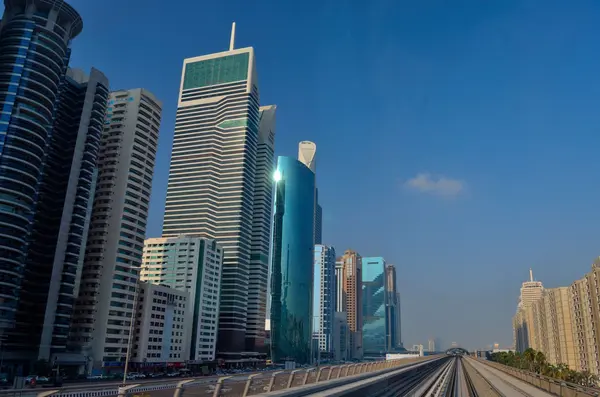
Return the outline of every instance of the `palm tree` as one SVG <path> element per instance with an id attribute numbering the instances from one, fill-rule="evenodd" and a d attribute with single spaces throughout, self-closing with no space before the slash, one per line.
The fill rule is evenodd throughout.
<path id="1" fill-rule="evenodd" d="M 525 360 L 528 365 L 529 370 L 532 371 L 534 363 L 535 363 L 536 351 L 531 348 L 527 348 L 523 354 L 523 356 Z"/>
<path id="2" fill-rule="evenodd" d="M 535 362 L 536 372 L 541 374 L 543 370 L 546 365 L 547 365 L 545 356 L 542 352 L 538 351 L 535 355 Z"/>

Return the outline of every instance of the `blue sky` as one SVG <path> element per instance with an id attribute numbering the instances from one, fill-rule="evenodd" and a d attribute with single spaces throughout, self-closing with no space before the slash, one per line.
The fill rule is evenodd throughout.
<path id="1" fill-rule="evenodd" d="M 600 4 L 591 0 L 565 1 L 461 0 L 389 1 L 248 1 L 70 0 L 84 18 L 84 31 L 75 41 L 71 66 L 100 69 L 110 78 L 112 88 L 146 87 L 165 102 L 151 207 L 148 236 L 159 236 L 165 199 L 178 86 L 183 58 L 228 49 L 230 22 L 238 22 L 237 47 L 255 47 L 262 104 L 278 104 L 276 153 L 295 156 L 299 140 L 314 140 L 318 147 L 318 181 L 324 214 L 324 240 L 341 252 L 352 247 L 365 256 L 383 256 L 397 267 L 403 299 L 403 330 L 405 344 L 424 343 L 432 336 L 469 347 L 483 347 L 496 341 L 506 346 L 512 342 L 511 322 L 521 282 L 525 280 L 530 266 L 547 287 L 566 285 L 589 270 L 591 262 L 600 253 L 599 234 L 600 168 L 597 163 L 600 134 L 600 30 L 597 20 Z"/>

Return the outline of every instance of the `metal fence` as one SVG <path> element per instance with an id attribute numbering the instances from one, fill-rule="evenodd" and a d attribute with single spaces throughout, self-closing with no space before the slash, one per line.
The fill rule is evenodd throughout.
<path id="1" fill-rule="evenodd" d="M 177 383 L 170 381 L 127 385 L 117 389 L 103 390 L 76 391 L 72 390 L 37 390 L 35 395 L 30 390 L 22 397 L 48 397 L 102 397 L 109 396 L 138 397 L 245 397 L 297 387 L 372 372 L 387 370 L 434 358 L 429 356 L 406 359 L 317 367 L 307 369 L 267 372 L 248 375 L 240 375 L 224 376 L 217 379 L 195 378 L 183 380 Z"/>
<path id="2" fill-rule="evenodd" d="M 478 359 L 478 361 L 495 368 L 507 374 L 517 378 L 527 383 L 557 396 L 566 397 L 581 397 L 600 396 L 600 389 L 587 387 L 563 381 L 563 380 L 552 378 L 542 375 L 524 370 L 511 367 L 491 361 Z"/>

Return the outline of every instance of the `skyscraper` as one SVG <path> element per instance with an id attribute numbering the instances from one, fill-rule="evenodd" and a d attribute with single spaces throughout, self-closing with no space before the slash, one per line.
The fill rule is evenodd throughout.
<path id="1" fill-rule="evenodd" d="M 0 76 L 0 135 L 2 139 L 0 145 L 0 197 L 2 232 L 0 236 L 0 275 L 3 280 L 0 292 L 3 296 L 0 302 L 0 330 L 15 327 L 16 313 L 23 290 L 22 283 L 27 274 L 25 263 L 34 216 L 37 209 L 38 193 L 45 165 L 45 161 L 53 130 L 55 105 L 58 100 L 61 82 L 64 78 L 70 54 L 70 42 L 81 32 L 83 24 L 80 16 L 72 7 L 62 1 L 52 2 L 41 0 L 6 0 L 4 13 L 0 24 L 0 66 L 4 72 Z"/>
<path id="2" fill-rule="evenodd" d="M 362 308 L 363 316 L 362 330 L 363 340 L 363 349 L 365 354 L 376 354 L 386 352 L 390 349 L 387 343 L 388 322 L 386 316 L 387 312 L 386 303 L 386 263 L 383 257 L 362 257 Z"/>
<path id="3" fill-rule="evenodd" d="M 216 241 L 197 237 L 182 236 L 177 238 L 150 238 L 145 241 L 140 279 L 144 281 L 167 286 L 173 289 L 189 293 L 189 300 L 186 305 L 189 313 L 190 321 L 190 327 L 184 331 L 172 330 L 174 338 L 181 339 L 182 333 L 189 355 L 185 357 L 179 357 L 181 362 L 186 360 L 213 361 L 216 356 L 216 346 L 218 327 L 218 316 L 223 249 Z"/>
<path id="4" fill-rule="evenodd" d="M 522 352 L 530 347 L 534 348 L 536 336 L 533 324 L 534 319 L 532 305 L 541 298 L 544 290 L 542 283 L 538 281 L 534 281 L 532 270 L 530 268 L 529 276 L 529 280 L 522 283 L 519 300 L 516 313 L 513 319 L 513 332 L 515 347 L 517 351 Z"/>
<path id="5" fill-rule="evenodd" d="M 318 193 L 319 191 L 317 187 L 315 197 L 316 197 L 315 202 L 316 200 L 315 222 L 315 233 L 314 231 L 315 239 L 315 244 L 322 244 L 322 208 L 319 202 L 319 195 Z"/>
<path id="6" fill-rule="evenodd" d="M 336 259 L 336 279 L 338 283 L 337 300 L 337 311 L 346 312 L 347 316 L 349 339 L 349 358 L 356 359 L 361 359 L 363 356 L 363 343 L 362 326 L 363 322 L 362 297 L 362 257 L 357 252 L 350 250 L 346 250 L 343 256 Z"/>
<path id="7" fill-rule="evenodd" d="M 61 85 L 55 120 L 43 172 L 38 190 L 37 207 L 34 215 L 21 298 L 17 313 L 17 326 L 11 331 L 4 349 L 9 351 L 18 351 L 22 358 L 49 360 L 52 354 L 66 352 L 70 322 L 80 280 L 80 271 L 84 253 L 97 174 L 96 166 L 108 95 L 108 79 L 95 68 L 88 77 L 83 71 L 69 69 Z"/>
<path id="8" fill-rule="evenodd" d="M 299 143 L 298 154 L 298 160 L 308 167 L 313 173 L 316 173 L 316 143 L 308 141 L 303 141 Z"/>
<path id="9" fill-rule="evenodd" d="M 161 115 L 161 103 L 146 89 L 118 90 L 110 94 L 105 124 L 100 147 L 97 184 L 86 248 L 80 287 L 70 334 L 70 342 L 73 349 L 80 351 L 89 359 L 95 369 L 118 362 L 121 367 L 126 357 L 129 332 L 137 291 L 143 248 Z"/>
<path id="10" fill-rule="evenodd" d="M 335 265 L 336 257 L 334 248 L 323 245 L 315 245 L 314 259 L 313 304 L 313 338 L 316 339 L 321 358 L 327 357 L 331 357 L 333 352 L 333 347 L 332 343 L 335 307 Z"/>
<path id="11" fill-rule="evenodd" d="M 398 313 L 397 304 L 397 293 L 396 268 L 394 265 L 388 264 L 385 269 L 385 295 L 386 317 L 386 342 L 387 350 L 390 351 L 396 350 L 398 347 L 397 338 L 398 340 L 398 321 L 397 317 Z"/>
<path id="12" fill-rule="evenodd" d="M 395 347 L 402 349 L 403 347 L 402 336 L 401 305 L 401 295 L 398 291 L 396 294 L 396 299 L 395 303 L 396 307 L 396 317 L 395 315 L 396 328 Z M 440 347 L 438 342 L 438 348 Z"/>
<path id="13" fill-rule="evenodd" d="M 176 237 L 182 234 L 215 239 L 223 246 L 224 254 L 219 323 L 218 351 L 221 358 L 240 359 L 239 353 L 245 351 L 247 343 L 251 348 L 263 332 L 266 289 L 267 255 L 271 212 L 269 188 L 273 185 L 268 181 L 274 141 L 274 107 L 263 107 L 262 117 L 259 107 L 259 94 L 253 47 L 234 49 L 233 34 L 229 51 L 185 59 L 182 72 L 163 226 L 163 237 Z M 254 225 L 261 231 L 253 234 Z"/>
<path id="14" fill-rule="evenodd" d="M 273 188 L 275 121 L 276 105 L 261 107 L 259 111 L 259 133 L 253 203 L 252 237 L 248 294 L 247 324 L 245 342 L 245 350 L 251 352 L 267 352 L 268 348 L 265 344 L 265 326 L 269 269 L 269 255 L 271 231 L 271 222 L 273 195 Z"/>
<path id="15" fill-rule="evenodd" d="M 275 177 L 276 184 L 275 189 L 271 289 L 271 356 L 274 362 L 292 360 L 302 364 L 311 363 L 312 327 L 314 253 L 314 209 L 315 175 L 309 168 L 299 161 L 290 157 L 279 157 Z"/>

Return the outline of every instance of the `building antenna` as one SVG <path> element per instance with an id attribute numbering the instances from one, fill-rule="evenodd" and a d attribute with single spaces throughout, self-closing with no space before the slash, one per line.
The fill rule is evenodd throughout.
<path id="1" fill-rule="evenodd" d="M 233 21 L 232 26 L 230 42 L 230 47 L 229 49 L 231 52 L 234 48 L 235 41 L 235 37 L 236 23 L 234 22 Z"/>
<path id="2" fill-rule="evenodd" d="M 530 274 L 530 281 L 533 282 L 534 280 L 533 275 L 531 267 L 529 272 Z"/>

